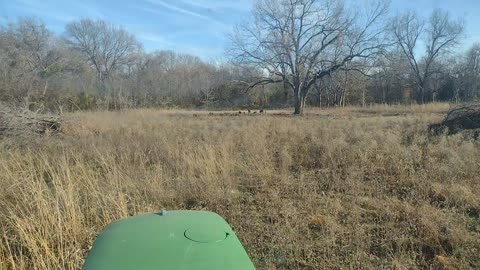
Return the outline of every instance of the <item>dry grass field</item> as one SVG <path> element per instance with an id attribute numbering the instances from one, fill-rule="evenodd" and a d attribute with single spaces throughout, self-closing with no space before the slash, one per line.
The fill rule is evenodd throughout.
<path id="1" fill-rule="evenodd" d="M 480 269 L 480 144 L 467 133 L 435 137 L 428 136 L 427 125 L 442 119 L 449 106 L 444 103 L 424 106 L 403 106 L 309 110 L 305 117 L 294 117 L 283 111 L 268 112 L 261 115 L 215 112 L 136 110 L 116 112 L 89 112 L 67 115 L 62 134 L 35 138 L 11 138 L 0 140 L 0 269 L 79 269 L 97 233 L 111 221 L 131 215 L 164 209 L 201 209 L 218 212 L 232 225 L 258 269 Z"/>

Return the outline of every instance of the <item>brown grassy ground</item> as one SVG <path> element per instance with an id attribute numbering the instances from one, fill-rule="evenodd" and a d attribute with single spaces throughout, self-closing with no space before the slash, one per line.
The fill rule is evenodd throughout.
<path id="1" fill-rule="evenodd" d="M 258 269 L 430 269 L 480 269 L 480 143 L 463 133 L 450 137 L 429 138 L 425 130 L 427 125 L 441 119 L 441 113 L 448 109 L 448 104 L 436 104 L 428 106 L 352 108 L 309 111 L 306 117 L 292 117 L 280 111 L 254 116 L 217 112 L 212 115 L 200 112 L 140 110 L 120 112 L 78 113 L 70 116 L 62 136 L 38 138 L 30 141 L 9 139 L 0 142 L 0 269 L 78 269 L 96 234 L 107 224 L 116 219 L 139 213 L 167 209 L 204 209 L 221 213 L 234 228 Z"/>

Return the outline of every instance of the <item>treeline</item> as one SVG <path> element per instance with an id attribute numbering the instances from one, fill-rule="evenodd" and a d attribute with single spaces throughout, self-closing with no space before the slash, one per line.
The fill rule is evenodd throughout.
<path id="1" fill-rule="evenodd" d="M 337 53 L 345 48 L 338 42 L 349 35 L 355 36 L 356 31 L 338 30 L 338 39 L 331 43 L 338 47 L 319 52 L 318 68 L 312 64 L 313 76 L 305 71 L 309 58 L 319 43 L 306 44 L 305 56 L 298 52 L 297 67 L 288 72 L 288 67 L 282 67 L 284 54 L 255 56 L 256 51 L 250 51 L 241 44 L 249 38 L 238 34 L 232 37 L 234 50 L 229 50 L 228 60 L 222 63 L 205 61 L 195 56 L 166 51 L 145 52 L 136 37 L 121 27 L 103 21 L 84 19 L 67 24 L 64 33 L 59 36 L 53 34 L 41 20 L 26 18 L 20 19 L 0 28 L 0 101 L 12 103 L 35 110 L 63 111 L 144 107 L 237 108 L 264 108 L 293 106 L 299 90 L 295 91 L 293 82 L 296 76 L 312 81 L 304 95 L 302 102 L 311 106 L 345 106 L 350 104 L 361 105 L 376 103 L 420 103 L 436 101 L 467 102 L 476 101 L 480 95 L 480 45 L 476 44 L 465 50 L 459 50 L 464 33 L 462 21 L 451 19 L 447 12 L 435 10 L 428 19 L 411 12 L 383 21 L 382 44 L 378 46 L 372 42 L 380 42 L 377 37 L 357 42 L 371 46 L 368 58 L 356 59 L 352 56 L 339 67 L 322 73 L 319 65 L 333 65 L 338 62 L 327 53 Z M 291 18 L 278 10 L 299 10 L 277 1 L 277 9 L 278 21 Z M 252 56 L 269 58 L 271 62 L 256 63 L 241 55 L 242 51 Z M 260 24 L 259 17 L 268 15 L 268 11 L 258 3 L 255 24 Z M 289 43 L 273 48 L 264 48 L 262 53 L 271 49 L 275 52 L 284 50 L 291 55 Z M 289 29 L 272 29 L 262 44 L 274 44 L 268 38 L 275 37 L 276 32 Z M 289 2 L 310 9 L 316 0 Z M 331 23 L 341 21 L 340 16 L 336 10 Z M 316 12 L 310 11 L 307 16 Z"/>
<path id="2" fill-rule="evenodd" d="M 59 111 L 88 110 L 100 108 L 117 109 L 128 107 L 207 107 L 211 108 L 238 107 L 264 107 L 272 104 L 271 88 L 258 92 L 245 93 L 243 84 L 238 82 L 248 81 L 254 71 L 238 68 L 230 64 L 206 62 L 195 56 L 166 51 L 144 52 L 141 45 L 134 36 L 122 28 L 105 22 L 85 19 L 68 24 L 62 37 L 56 36 L 41 21 L 34 19 L 21 19 L 0 29 L 0 100 L 29 108 L 33 110 L 44 109 Z"/>
<path id="3" fill-rule="evenodd" d="M 410 65 L 409 61 L 400 49 L 387 52 L 378 58 L 374 66 L 370 67 L 367 75 L 355 70 L 346 70 L 334 73 L 332 77 L 326 79 L 309 94 L 308 103 L 314 106 L 344 106 L 350 104 L 358 105 L 375 104 L 408 104 L 415 103 L 419 104 L 431 102 L 444 102 L 461 103 L 478 102 L 480 97 L 480 44 L 474 44 L 465 51 L 460 53 L 448 53 L 438 58 L 434 64 L 434 69 L 426 73 L 426 77 L 422 92 L 418 88 L 415 72 Z M 424 64 L 420 63 L 417 68 L 424 69 Z"/>

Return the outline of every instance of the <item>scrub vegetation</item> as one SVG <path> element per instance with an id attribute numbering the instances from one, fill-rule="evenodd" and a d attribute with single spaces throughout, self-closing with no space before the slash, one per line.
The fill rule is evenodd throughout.
<path id="1" fill-rule="evenodd" d="M 224 217 L 233 227 L 258 269 L 480 269 L 480 145 L 467 130 L 450 136 L 429 134 L 428 126 L 442 119 L 450 105 L 435 103 L 429 105 L 354 107 L 318 110 L 308 108 L 303 117 L 291 116 L 289 111 L 269 111 L 265 114 L 142 109 L 111 112 L 79 112 L 63 116 L 62 133 L 1 139 L 0 146 L 0 269 L 79 269 L 97 234 L 111 221 L 132 215 L 164 209 L 190 209 L 215 211 Z"/>

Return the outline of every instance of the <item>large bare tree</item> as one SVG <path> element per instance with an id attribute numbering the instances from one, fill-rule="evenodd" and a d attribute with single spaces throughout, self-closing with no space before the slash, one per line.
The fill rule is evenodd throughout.
<path id="1" fill-rule="evenodd" d="M 441 10 L 436 9 L 427 21 L 422 20 L 416 13 L 410 12 L 397 16 L 392 22 L 392 30 L 395 41 L 401 49 L 407 58 L 415 81 L 414 92 L 417 102 L 424 103 L 426 96 L 427 88 L 431 78 L 439 72 L 435 68 L 435 64 L 440 58 L 460 41 L 464 28 L 462 22 L 451 19 L 449 13 Z M 424 53 L 420 55 L 419 53 L 421 44 L 425 46 Z"/>
<path id="2" fill-rule="evenodd" d="M 107 80 L 121 67 L 128 65 L 133 60 L 132 56 L 137 54 L 141 50 L 141 46 L 135 37 L 122 28 L 99 20 L 82 19 L 82 20 L 70 23 L 66 27 L 66 35 L 67 43 L 74 49 L 81 53 L 95 69 L 99 80 L 104 88 Z"/>
<path id="3" fill-rule="evenodd" d="M 350 12 L 344 5 L 342 1 L 328 0 L 256 0 L 253 11 L 254 21 L 239 25 L 232 37 L 232 46 L 229 53 L 235 56 L 234 61 L 263 71 L 264 75 L 249 83 L 248 90 L 259 85 L 282 82 L 293 90 L 295 114 L 302 114 L 308 92 L 316 82 L 338 70 L 344 68 L 346 64 L 356 59 L 368 60 L 372 58 L 385 47 L 384 33 L 385 29 L 382 21 L 387 12 L 388 6 L 387 2 L 372 2 L 364 12 Z"/>

